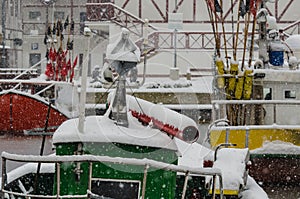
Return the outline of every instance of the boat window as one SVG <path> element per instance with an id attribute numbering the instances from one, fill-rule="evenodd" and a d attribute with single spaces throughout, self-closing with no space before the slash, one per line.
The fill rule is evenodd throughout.
<path id="1" fill-rule="evenodd" d="M 138 199 L 139 197 L 140 183 L 141 185 L 140 181 L 128 180 L 108 179 L 92 179 L 92 190 L 93 195 L 97 195 L 103 197 L 103 198 L 118 199 L 128 199 L 126 198 L 134 199 Z"/>
<path id="2" fill-rule="evenodd" d="M 264 88 L 263 91 L 264 99 L 267 100 L 272 100 L 272 88 Z"/>
<path id="3" fill-rule="evenodd" d="M 296 99 L 296 91 L 294 90 L 285 90 L 284 93 L 285 99 Z"/>

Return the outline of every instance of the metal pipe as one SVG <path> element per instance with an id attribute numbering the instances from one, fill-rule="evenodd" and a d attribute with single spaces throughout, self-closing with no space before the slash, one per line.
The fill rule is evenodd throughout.
<path id="1" fill-rule="evenodd" d="M 215 194 L 216 190 L 215 192 L 216 186 L 216 182 L 215 184 L 216 179 L 216 175 L 213 175 L 212 184 L 212 199 L 215 199 L 216 192 Z"/>
<path id="2" fill-rule="evenodd" d="M 237 146 L 237 144 L 227 143 L 223 143 L 219 145 L 218 145 L 216 149 L 215 150 L 214 157 L 214 161 L 218 160 L 217 159 L 217 153 L 220 148 L 225 147 L 233 146 Z"/>
<path id="3" fill-rule="evenodd" d="M 88 188 L 91 192 L 92 184 L 92 171 L 93 163 L 91 162 L 89 162 L 89 175 L 88 180 L 89 180 L 88 184 Z"/>
<path id="4" fill-rule="evenodd" d="M 182 193 L 182 199 L 185 199 L 185 196 L 188 182 L 189 172 L 188 170 L 185 174 L 185 179 Z"/>
<path id="5" fill-rule="evenodd" d="M 250 130 L 247 126 L 246 131 L 246 135 L 245 144 L 245 148 L 248 148 L 249 142 L 249 136 Z"/>
<path id="6" fill-rule="evenodd" d="M 86 55 L 85 64 L 83 64 L 81 78 L 81 86 L 80 95 L 79 114 L 79 118 L 78 129 L 80 133 L 83 133 L 84 131 L 85 112 L 86 94 L 87 85 L 87 81 L 89 58 L 89 52 L 90 42 L 91 30 L 87 27 L 85 27 L 84 33 L 87 38 L 87 44 Z"/>
<path id="7" fill-rule="evenodd" d="M 56 163 L 57 171 L 56 169 L 57 175 L 56 174 L 57 184 L 57 194 L 56 195 L 57 199 L 61 198 L 60 197 L 60 163 L 58 162 Z"/>
<path id="8" fill-rule="evenodd" d="M 275 125 L 277 121 L 276 120 L 276 116 L 277 118 L 276 113 L 276 104 L 273 104 L 273 122 Z"/>
<path id="9" fill-rule="evenodd" d="M 150 165 L 146 164 L 144 170 L 143 184 L 142 189 L 142 199 L 145 199 L 146 183 L 147 179 L 147 172 L 149 168 L 149 166 Z"/>
<path id="10" fill-rule="evenodd" d="M 178 67 L 177 66 L 177 30 L 175 27 L 174 32 L 174 68 Z"/>
<path id="11" fill-rule="evenodd" d="M 6 168 L 6 158 L 4 157 L 2 157 L 2 180 L 1 189 L 3 192 L 5 184 L 7 180 L 6 177 L 7 179 Z"/>

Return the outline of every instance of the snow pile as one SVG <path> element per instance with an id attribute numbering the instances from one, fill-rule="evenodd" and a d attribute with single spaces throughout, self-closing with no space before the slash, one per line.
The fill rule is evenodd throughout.
<path id="1" fill-rule="evenodd" d="M 247 184 L 244 191 L 240 194 L 241 199 L 268 199 L 268 197 L 264 190 L 258 185 L 252 177 L 248 176 L 247 180 Z"/>
<path id="2" fill-rule="evenodd" d="M 300 154 L 300 146 L 293 145 L 292 143 L 289 143 L 278 140 L 277 140 L 270 142 L 271 141 L 264 142 L 262 147 L 257 149 L 251 150 L 251 153 L 258 154 Z"/>
<path id="3" fill-rule="evenodd" d="M 217 158 L 215 162 L 214 163 L 213 168 L 217 168 L 221 169 L 223 178 L 223 188 L 227 190 L 238 190 L 240 189 L 240 185 L 244 186 L 246 182 L 244 182 L 245 176 L 245 170 L 246 164 L 249 159 L 249 150 L 247 149 L 224 148 L 217 151 Z M 219 186 L 217 180 L 217 187 Z"/>

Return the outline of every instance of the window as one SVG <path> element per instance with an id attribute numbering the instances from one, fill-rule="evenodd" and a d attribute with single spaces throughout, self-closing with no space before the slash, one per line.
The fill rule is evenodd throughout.
<path id="1" fill-rule="evenodd" d="M 29 19 L 34 20 L 34 19 L 38 19 L 41 15 L 41 12 L 39 11 L 30 11 L 29 14 Z"/>
<path id="2" fill-rule="evenodd" d="M 127 180 L 107 179 L 92 179 L 92 193 L 103 197 L 104 198 L 108 197 L 109 198 L 128 199 L 126 198 L 134 199 L 139 199 L 140 181 L 131 180 Z"/>
<path id="3" fill-rule="evenodd" d="M 80 12 L 80 22 L 85 22 L 86 20 L 86 12 Z"/>
<path id="4" fill-rule="evenodd" d="M 86 12 L 80 12 L 80 33 L 83 34 L 85 25 L 86 17 Z"/>
<path id="5" fill-rule="evenodd" d="M 35 53 L 31 53 L 29 56 L 29 65 L 30 67 L 36 64 L 41 61 L 41 54 Z"/>
<path id="6" fill-rule="evenodd" d="M 263 91 L 263 95 L 265 100 L 272 100 L 272 88 L 264 88 Z"/>
<path id="7" fill-rule="evenodd" d="M 286 99 L 296 99 L 296 91 L 292 90 L 288 90 L 284 91 L 285 100 Z"/>
<path id="8" fill-rule="evenodd" d="M 64 20 L 64 12 L 60 11 L 55 11 L 54 14 L 54 19 L 57 20 L 62 20 L 60 21 Z"/>

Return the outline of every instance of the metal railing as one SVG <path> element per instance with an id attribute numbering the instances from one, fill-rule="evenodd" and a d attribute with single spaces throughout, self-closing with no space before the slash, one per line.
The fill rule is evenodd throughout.
<path id="1" fill-rule="evenodd" d="M 198 169 L 175 165 L 156 161 L 148 159 L 139 159 L 127 158 L 115 157 L 101 156 L 85 155 L 63 156 L 44 156 L 22 155 L 10 154 L 2 151 L 2 178 L 1 189 L 2 193 L 12 194 L 16 196 L 20 196 L 36 198 L 90 198 L 89 193 L 91 190 L 91 184 L 93 163 L 98 162 L 106 163 L 123 164 L 139 166 L 144 166 L 144 172 L 142 190 L 141 194 L 143 199 L 145 198 L 145 191 L 146 187 L 147 175 L 149 168 L 153 168 L 176 172 L 185 173 L 185 179 L 182 194 L 182 198 L 184 198 L 187 187 L 187 183 L 189 176 L 193 175 L 204 176 L 211 176 L 215 179 L 217 176 L 219 180 L 220 198 L 223 199 L 223 187 L 222 174 L 220 169 L 214 168 L 198 168 Z M 10 191 L 5 189 L 5 185 L 8 185 L 7 178 L 7 160 L 16 162 L 35 163 L 51 163 L 55 164 L 57 169 L 56 176 L 56 188 L 57 192 L 56 195 L 43 195 L 27 194 Z M 87 194 L 79 195 L 60 195 L 60 181 L 61 183 L 60 168 L 61 164 L 67 162 L 75 162 L 73 163 L 88 162 L 89 164 L 89 178 Z M 212 198 L 216 198 L 214 190 Z"/>
<path id="2" fill-rule="evenodd" d="M 300 100 L 214 100 L 210 103 L 212 103 L 212 121 L 220 120 L 220 119 L 224 118 L 226 111 L 226 105 L 239 105 L 244 107 L 246 106 L 261 105 L 264 112 L 264 117 L 267 116 L 266 114 L 269 116 L 272 116 L 272 121 L 271 125 L 275 124 L 280 121 L 279 116 L 282 116 L 282 112 L 281 115 L 280 115 L 278 109 L 281 108 L 290 106 L 294 108 L 292 109 L 297 111 L 300 104 Z M 270 113 L 265 113 L 267 107 L 269 111 L 271 108 L 272 110 Z M 283 117 L 287 118 L 289 116 L 287 115 L 283 116 Z"/>

